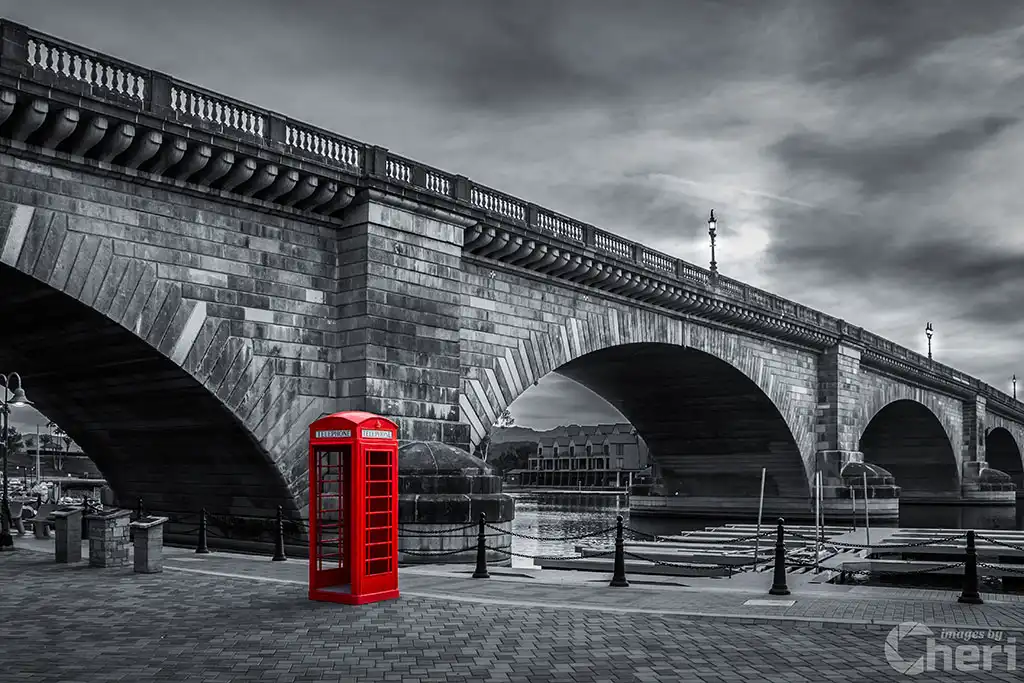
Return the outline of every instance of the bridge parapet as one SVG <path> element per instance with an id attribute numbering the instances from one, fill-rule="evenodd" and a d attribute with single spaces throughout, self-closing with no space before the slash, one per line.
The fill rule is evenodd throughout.
<path id="1" fill-rule="evenodd" d="M 543 273 L 644 302 L 770 333 L 820 349 L 843 340 L 864 347 L 863 361 L 899 375 L 959 393 L 985 396 L 992 412 L 1024 422 L 1024 405 L 991 386 L 837 318 L 633 242 L 571 218 L 472 181 L 395 154 L 384 148 L 360 142 L 5 20 L 0 30 L 0 124 L 15 117 L 18 144 L 30 139 L 45 148 L 48 138 L 64 143 L 78 122 L 77 108 L 93 114 L 92 124 L 107 147 L 101 161 L 134 159 L 133 173 L 148 172 L 162 180 L 161 174 L 175 169 L 173 180 L 214 185 L 221 191 L 264 200 L 271 209 L 299 210 L 329 221 L 349 204 L 355 187 L 376 187 L 461 214 L 478 223 L 476 230 L 467 232 L 467 253 L 513 263 L 531 260 L 526 247 L 544 246 Z M 150 132 L 150 137 L 124 132 L 131 123 Z M 96 128 L 96 116 L 122 124 L 101 129 Z M 58 103 L 54 111 L 33 106 L 40 101 Z M 47 130 L 42 139 L 32 134 Z"/>

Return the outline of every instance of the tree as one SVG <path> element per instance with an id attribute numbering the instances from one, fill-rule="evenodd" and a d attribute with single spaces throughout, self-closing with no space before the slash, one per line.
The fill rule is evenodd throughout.
<path id="1" fill-rule="evenodd" d="M 15 427 L 9 425 L 8 428 L 7 441 L 8 455 L 9 457 L 23 453 L 25 450 L 24 435 L 19 432 Z"/>
<path id="2" fill-rule="evenodd" d="M 491 431 L 477 445 L 474 455 L 484 461 L 487 461 L 492 441 L 491 435 L 495 429 L 505 429 L 514 426 L 515 420 L 508 409 L 505 409 L 496 419 Z"/>

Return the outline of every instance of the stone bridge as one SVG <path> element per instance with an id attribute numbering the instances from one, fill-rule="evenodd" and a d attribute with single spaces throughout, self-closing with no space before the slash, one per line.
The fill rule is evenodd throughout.
<path id="1" fill-rule="evenodd" d="M 644 435 L 665 482 L 660 506 L 717 511 L 755 507 L 762 467 L 768 469 L 766 512 L 808 512 L 813 473 L 823 470 L 830 497 L 842 500 L 865 473 L 878 500 L 953 500 L 1007 497 L 1006 473 L 1021 486 L 1024 405 L 984 383 L 852 325 L 441 170 L 5 21 L 0 46 L 0 305 L 0 370 L 21 372 L 30 397 L 89 453 L 123 501 L 142 497 L 153 511 L 188 513 L 200 509 L 239 519 L 266 517 L 280 504 L 293 519 L 306 514 L 306 425 L 323 413 L 360 408 L 397 420 L 403 439 L 438 440 L 470 449 L 487 434 L 498 414 L 545 374 L 557 371 L 586 385 L 618 408 Z"/>

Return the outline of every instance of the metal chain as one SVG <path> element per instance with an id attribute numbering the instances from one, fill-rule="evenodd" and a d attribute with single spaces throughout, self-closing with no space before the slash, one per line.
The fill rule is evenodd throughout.
<path id="1" fill-rule="evenodd" d="M 474 545 L 469 547 L 454 550 L 444 551 L 425 551 L 399 550 L 399 553 L 401 553 L 418 556 L 445 556 L 454 555 L 460 553 L 471 552 L 475 552 L 478 546 Z"/>
<path id="2" fill-rule="evenodd" d="M 490 524 L 485 524 L 485 526 L 501 533 L 524 539 L 538 541 L 565 542 L 584 539 L 608 534 L 616 530 L 617 526 L 612 526 L 605 529 L 587 534 L 569 537 L 563 537 L 559 538 L 534 536 L 514 532 L 497 527 Z"/>
<path id="3" fill-rule="evenodd" d="M 746 542 L 775 535 L 775 531 L 772 530 L 744 537 L 740 537 L 716 543 L 718 545 L 730 545 L 735 543 Z M 633 533 L 637 535 L 655 539 L 660 541 L 664 539 L 670 543 L 684 543 L 687 541 L 678 541 L 674 538 L 645 532 L 629 527 L 624 527 L 624 530 Z M 683 538 L 687 538 L 684 534 Z"/>
<path id="4" fill-rule="evenodd" d="M 909 575 L 925 574 L 963 566 L 966 563 L 962 561 L 924 569 L 896 572 L 889 572 L 874 570 L 847 570 L 839 568 L 825 568 L 824 571 L 843 572 L 847 574 L 862 574 L 867 575 L 892 573 L 890 574 Z M 821 569 L 820 566 L 813 563 L 806 563 L 787 561 L 786 567 L 797 567 L 816 568 Z"/>
<path id="5" fill-rule="evenodd" d="M 731 568 L 740 567 L 745 565 L 724 565 L 715 563 L 695 564 L 691 564 L 677 563 L 659 560 L 642 556 L 632 552 L 624 551 L 623 555 L 639 560 L 652 563 L 656 565 L 669 567 L 691 569 L 726 568 L 733 569 Z"/>
<path id="6" fill-rule="evenodd" d="M 967 533 L 961 533 L 942 538 L 928 540 L 919 542 L 893 545 L 889 544 L 871 545 L 863 544 L 845 543 L 823 538 L 817 539 L 814 537 L 787 530 L 785 534 L 798 539 L 840 547 L 856 549 L 898 549 L 920 547 L 942 544 L 965 537 Z"/>
<path id="7" fill-rule="evenodd" d="M 1020 574 L 1024 574 L 1024 568 L 1018 568 L 1012 567 L 1005 565 L 994 565 L 983 563 L 978 562 L 977 566 L 999 571 L 1008 571 L 1012 573 Z"/>
<path id="8" fill-rule="evenodd" d="M 1024 546 L 997 540 L 989 537 L 976 534 L 976 540 L 986 542 L 1020 551 L 1024 552 Z"/>
<path id="9" fill-rule="evenodd" d="M 568 556 L 536 556 L 518 553 L 512 551 L 499 548 L 494 548 L 490 546 L 485 546 L 486 549 L 492 551 L 515 557 L 537 560 L 547 560 L 551 561 L 587 559 L 578 555 Z M 597 557 L 611 555 L 616 551 L 612 550 L 593 554 L 588 557 Z"/>

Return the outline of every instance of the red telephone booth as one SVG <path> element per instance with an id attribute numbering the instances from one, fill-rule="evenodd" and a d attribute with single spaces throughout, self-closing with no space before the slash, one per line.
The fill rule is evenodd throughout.
<path id="1" fill-rule="evenodd" d="M 394 422 L 370 413 L 352 411 L 321 417 L 310 425 L 309 498 L 309 599 L 351 604 L 364 604 L 398 597 L 398 427 Z"/>

